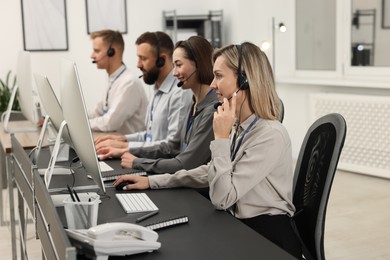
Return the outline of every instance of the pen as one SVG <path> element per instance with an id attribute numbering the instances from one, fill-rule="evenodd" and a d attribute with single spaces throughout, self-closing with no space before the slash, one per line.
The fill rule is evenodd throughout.
<path id="1" fill-rule="evenodd" d="M 158 214 L 158 212 L 160 211 L 156 210 L 154 211 L 153 211 L 136 219 L 136 223 L 138 223 L 157 214 Z"/>
<path id="2" fill-rule="evenodd" d="M 73 189 L 74 194 L 77 201 L 77 202 L 81 202 L 79 197 L 77 193 L 76 194 L 76 190 Z"/>

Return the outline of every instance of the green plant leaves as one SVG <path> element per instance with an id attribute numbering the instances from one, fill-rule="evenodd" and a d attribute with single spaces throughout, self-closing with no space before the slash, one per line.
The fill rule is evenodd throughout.
<path id="1" fill-rule="evenodd" d="M 16 76 L 12 75 L 12 71 L 10 69 L 7 74 L 5 80 L 0 79 L 0 113 L 4 112 L 7 108 L 10 97 L 13 89 L 16 85 Z M 12 110 L 20 110 L 20 108 L 18 100 L 18 94 L 17 94 L 12 107 Z"/>

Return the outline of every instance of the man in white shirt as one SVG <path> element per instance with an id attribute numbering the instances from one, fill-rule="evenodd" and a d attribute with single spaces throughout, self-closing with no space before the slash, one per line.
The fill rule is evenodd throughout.
<path id="1" fill-rule="evenodd" d="M 109 76 L 107 88 L 105 93 L 94 109 L 88 112 L 89 121 L 92 130 L 106 132 L 111 132 L 116 131 L 123 134 L 127 134 L 145 130 L 144 118 L 145 118 L 148 101 L 142 82 L 128 70 L 122 59 L 124 50 L 124 42 L 121 33 L 117 31 L 107 30 L 93 32 L 90 36 L 92 40 L 93 50 L 91 56 L 98 69 L 105 69 Z"/>
<path id="2" fill-rule="evenodd" d="M 177 87 L 178 80 L 173 75 L 173 71 L 172 55 L 174 46 L 170 37 L 165 32 L 146 32 L 136 39 L 138 61 L 137 66 L 143 73 L 143 78 L 145 83 L 150 85 L 154 84 L 154 90 L 150 98 L 147 113 L 145 119 L 146 130 L 131 134 L 123 135 L 108 135 L 96 137 L 95 142 L 97 151 L 108 147 L 123 148 L 130 147 L 132 148 L 150 146 L 173 140 L 180 128 L 180 124 L 184 119 L 192 103 L 192 92 L 188 90 L 183 90 Z"/>

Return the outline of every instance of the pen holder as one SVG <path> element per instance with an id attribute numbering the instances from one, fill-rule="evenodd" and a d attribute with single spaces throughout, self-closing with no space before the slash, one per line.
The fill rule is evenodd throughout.
<path id="1" fill-rule="evenodd" d="M 79 194 L 80 202 L 72 200 L 71 196 L 65 198 L 63 202 L 64 202 L 64 206 L 67 223 L 68 229 L 87 229 L 97 225 L 97 221 L 98 211 L 100 200 L 100 196 L 95 193 L 92 195 L 88 195 L 87 193 Z"/>

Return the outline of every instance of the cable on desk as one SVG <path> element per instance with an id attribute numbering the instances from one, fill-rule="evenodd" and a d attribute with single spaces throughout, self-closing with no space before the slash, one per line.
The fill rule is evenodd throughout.
<path id="1" fill-rule="evenodd" d="M 31 156 L 33 153 L 37 148 L 37 146 L 36 146 L 32 149 L 31 150 L 28 154 L 29 159 L 33 160 L 32 159 Z"/>

